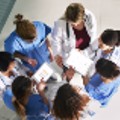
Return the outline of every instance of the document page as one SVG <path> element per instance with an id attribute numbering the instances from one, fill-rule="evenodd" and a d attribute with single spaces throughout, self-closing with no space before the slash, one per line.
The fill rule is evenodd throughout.
<path id="1" fill-rule="evenodd" d="M 78 72 L 82 75 L 85 75 L 89 72 L 88 71 L 92 65 L 93 63 L 93 61 L 85 56 L 81 53 L 79 53 L 81 52 L 75 49 L 73 49 L 70 53 L 69 57 L 68 58 L 65 63 L 65 65 L 70 66 L 71 66 Z"/>
<path id="2" fill-rule="evenodd" d="M 53 73 L 53 71 L 51 67 L 50 67 L 48 63 L 44 63 L 35 73 L 31 78 L 34 79 L 38 84 L 40 82 L 43 77 L 43 81 L 45 81 L 45 82 L 50 78 Z"/>

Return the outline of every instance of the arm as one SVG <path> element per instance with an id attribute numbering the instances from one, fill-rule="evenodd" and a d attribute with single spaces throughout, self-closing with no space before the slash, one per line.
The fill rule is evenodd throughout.
<path id="1" fill-rule="evenodd" d="M 83 84 L 86 86 L 89 82 L 89 80 L 88 76 L 82 76 L 83 80 Z"/>
<path id="2" fill-rule="evenodd" d="M 48 39 L 49 38 L 46 38 L 46 42 L 48 49 L 50 53 L 50 58 L 52 62 L 54 59 L 53 51 L 52 50 L 50 42 Z"/>
<path id="3" fill-rule="evenodd" d="M 60 21 L 58 21 L 54 23 L 54 26 L 51 34 L 52 40 L 51 42 L 53 43 L 51 44 L 53 49 L 54 56 L 57 56 L 58 55 L 62 57 L 62 27 L 59 22 Z"/>
<path id="4" fill-rule="evenodd" d="M 91 42 L 93 42 L 97 37 L 97 24 L 95 16 L 91 11 L 87 10 L 85 10 L 86 14 L 86 24 L 88 28 L 88 32 L 91 38 Z"/>
<path id="5" fill-rule="evenodd" d="M 46 86 L 45 82 L 41 81 L 38 85 L 37 83 L 37 86 L 36 86 L 39 94 L 42 98 L 45 104 L 47 104 L 49 107 L 49 102 L 46 96 L 45 95 L 44 90 Z"/>
<path id="6" fill-rule="evenodd" d="M 98 46 L 98 39 L 96 39 L 96 40 L 92 42 L 89 46 L 90 47 L 88 47 L 84 50 L 82 51 L 84 55 L 90 58 L 92 58 L 94 56 L 95 52 L 95 51 L 99 49 Z"/>
<path id="7" fill-rule="evenodd" d="M 15 51 L 14 54 L 14 56 L 19 58 L 23 61 L 24 61 L 33 66 L 35 66 L 37 63 L 38 62 L 34 59 L 29 58 L 25 55 L 17 51 Z"/>

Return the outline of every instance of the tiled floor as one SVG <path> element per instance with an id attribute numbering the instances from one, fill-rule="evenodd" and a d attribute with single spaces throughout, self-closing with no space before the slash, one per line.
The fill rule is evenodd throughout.
<path id="1" fill-rule="evenodd" d="M 38 20 L 43 21 L 48 24 L 48 25 L 53 26 L 53 24 L 54 20 L 58 19 L 64 12 L 65 9 L 68 4 L 72 2 L 80 2 L 88 9 L 92 11 L 95 15 L 97 20 L 98 30 L 98 35 L 105 29 L 107 28 L 120 29 L 120 0 L 17 0 L 17 1 L 12 11 L 0 36 L 0 49 L 3 50 L 3 42 L 7 35 L 14 29 L 13 22 L 14 19 L 14 15 L 18 13 L 21 13 L 31 20 Z M 107 108 L 101 109 L 101 111 L 93 117 L 93 120 L 102 120 L 106 119 L 107 120 L 111 120 L 115 119 L 116 120 L 120 120 L 119 112 L 120 110 L 120 90 L 113 98 Z M 13 113 L 4 108 L 2 101 L 1 103 L 0 106 L 0 120 L 14 120 L 13 117 L 14 119 Z"/>

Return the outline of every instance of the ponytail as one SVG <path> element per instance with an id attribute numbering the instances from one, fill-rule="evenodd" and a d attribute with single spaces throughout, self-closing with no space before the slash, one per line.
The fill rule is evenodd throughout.
<path id="1" fill-rule="evenodd" d="M 20 116 L 21 120 L 26 120 L 26 116 L 25 109 L 24 105 L 23 105 L 16 99 L 14 99 L 13 102 L 15 108 L 18 115 Z"/>

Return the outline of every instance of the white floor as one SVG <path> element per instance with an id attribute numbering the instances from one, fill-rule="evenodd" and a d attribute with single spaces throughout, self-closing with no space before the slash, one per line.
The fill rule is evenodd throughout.
<path id="1" fill-rule="evenodd" d="M 72 2 L 80 2 L 88 9 L 92 11 L 95 15 L 97 20 L 98 30 L 98 35 L 105 29 L 107 28 L 120 29 L 120 0 L 17 0 L 17 1 L 12 11 L 0 36 L 1 36 L 0 39 L 1 46 L 0 47 L 2 51 L 3 49 L 3 41 L 14 28 L 13 24 L 14 16 L 15 14 L 20 13 L 24 15 L 27 18 L 34 21 L 34 20 L 38 20 L 42 21 L 46 23 L 52 27 L 54 22 L 54 20 L 58 19 L 64 12 L 65 8 Z M 120 110 L 120 102 L 119 104 L 120 98 L 120 90 L 113 98 L 110 103 L 109 106 L 104 109 L 103 109 L 93 117 L 93 120 L 111 120 L 115 119 L 116 120 L 120 120 L 119 112 Z M 0 120 L 13 120 L 13 113 L 9 112 L 3 105 L 3 103 L 1 103 L 0 108 Z"/>

